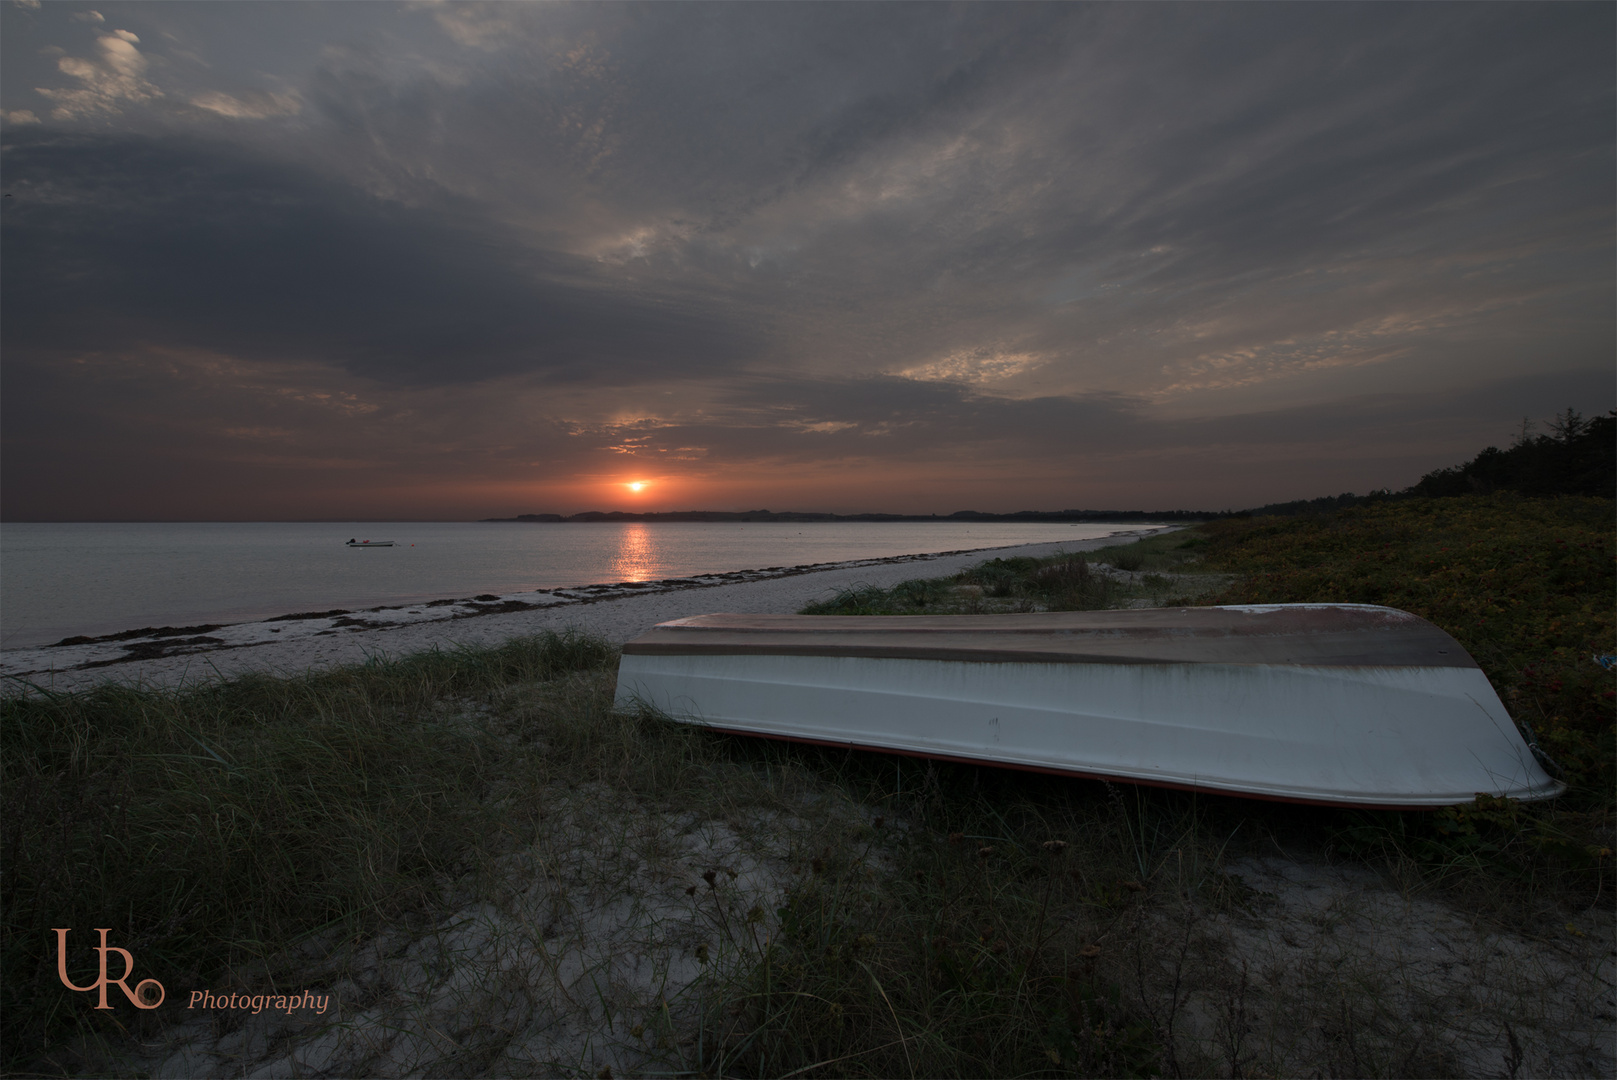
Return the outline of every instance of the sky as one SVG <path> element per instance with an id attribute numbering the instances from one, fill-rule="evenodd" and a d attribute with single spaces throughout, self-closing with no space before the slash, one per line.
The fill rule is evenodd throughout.
<path id="1" fill-rule="evenodd" d="M 1616 406 L 1617 5 L 1593 4 L 824 4 L 0 3 L 0 18 L 0 519 L 13 520 L 457 519 L 585 510 L 751 509 L 917 513 L 1075 509 L 1223 509 L 1409 484 L 1570 407 L 1594 415 Z"/>

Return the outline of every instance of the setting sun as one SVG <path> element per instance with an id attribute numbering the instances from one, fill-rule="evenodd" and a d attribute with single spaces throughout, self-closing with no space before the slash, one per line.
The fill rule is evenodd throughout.
<path id="1" fill-rule="evenodd" d="M 631 491 L 638 492 L 642 490 L 646 485 L 646 483 L 642 481 L 634 481 L 636 482 L 631 482 L 626 485 Z"/>

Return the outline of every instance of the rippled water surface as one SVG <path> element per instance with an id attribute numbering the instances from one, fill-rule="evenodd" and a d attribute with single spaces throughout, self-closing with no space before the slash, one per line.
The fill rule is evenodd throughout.
<path id="1" fill-rule="evenodd" d="M 1067 540 L 1085 540 L 1133 527 L 1101 524 L 809 523 L 599 523 L 555 524 L 441 522 L 354 525 L 339 523 L 0 523 L 0 630 L 5 648 L 44 643 L 72 634 L 98 634 L 145 626 L 239 621 L 300 611 L 361 607 L 589 584 Z M 393 539 L 396 547 L 361 551 L 344 546 L 349 538 Z"/>

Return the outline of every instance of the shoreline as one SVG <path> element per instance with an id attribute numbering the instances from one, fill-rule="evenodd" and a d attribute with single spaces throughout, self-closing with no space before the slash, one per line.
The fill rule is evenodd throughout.
<path id="1" fill-rule="evenodd" d="M 506 596 L 600 584 L 720 574 L 755 567 L 814 567 L 850 561 L 1081 539 L 1142 526 L 1134 521 L 1087 524 L 992 523 L 831 525 L 817 528 L 805 523 L 656 523 L 588 522 L 571 529 L 547 531 L 469 522 L 401 523 L 374 530 L 306 523 L 49 524 L 0 522 L 0 551 L 5 555 L 0 651 L 51 646 L 72 637 L 105 638 L 129 631 L 260 622 L 290 613 L 393 608 L 494 593 Z M 398 531 L 395 548 L 360 556 L 337 541 L 363 534 L 375 539 Z"/>
<path id="2" fill-rule="evenodd" d="M 1 692 L 16 692 L 30 686 L 51 690 L 80 689 L 107 681 L 168 686 L 259 671 L 280 674 L 356 662 L 380 653 L 399 654 L 462 644 L 485 644 L 546 630 L 584 630 L 621 644 L 661 621 L 721 610 L 758 613 L 792 611 L 855 584 L 889 585 L 916 576 L 945 576 L 992 557 L 1087 551 L 1181 526 L 1123 529 L 1099 538 L 889 556 L 832 563 L 768 567 L 645 582 L 604 583 L 421 603 L 294 613 L 230 624 L 148 627 L 89 637 L 68 637 L 57 643 L 0 650 Z M 924 575 L 909 571 L 916 564 L 928 564 Z"/>

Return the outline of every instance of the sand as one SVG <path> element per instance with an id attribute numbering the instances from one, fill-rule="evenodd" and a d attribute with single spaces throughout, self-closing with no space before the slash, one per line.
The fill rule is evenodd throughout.
<path id="1" fill-rule="evenodd" d="M 252 671 L 294 675 L 316 668 L 360 662 L 377 655 L 396 656 L 437 648 L 492 644 L 541 631 L 578 629 L 622 644 L 660 622 L 705 613 L 789 613 L 858 585 L 887 587 L 907 579 L 950 575 L 992 557 L 1040 556 L 1097 549 L 1162 530 L 1148 527 L 1090 540 L 902 556 L 814 566 L 772 567 L 652 582 L 614 583 L 363 610 L 295 613 L 268 620 L 216 626 L 146 628 L 92 639 L 66 639 L 72 643 L 0 651 L 0 674 L 9 693 L 31 685 L 56 690 L 78 689 L 108 681 L 166 687 Z"/>

